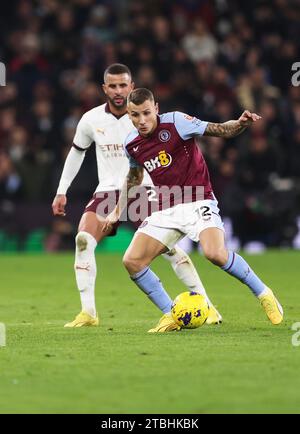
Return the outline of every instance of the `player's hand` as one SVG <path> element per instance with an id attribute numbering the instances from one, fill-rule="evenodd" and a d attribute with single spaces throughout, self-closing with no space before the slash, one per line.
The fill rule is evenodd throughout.
<path id="1" fill-rule="evenodd" d="M 60 194 L 59 194 L 55 196 L 55 197 L 52 204 L 53 215 L 58 216 L 64 216 L 66 215 L 65 211 L 65 207 L 67 202 L 67 198 L 66 195 Z"/>
<path id="2" fill-rule="evenodd" d="M 239 119 L 240 124 L 245 127 L 251 125 L 252 123 L 257 121 L 261 119 L 261 116 L 260 116 L 255 113 L 251 113 L 250 111 L 246 110 L 242 113 L 242 114 Z"/>
<path id="3" fill-rule="evenodd" d="M 114 208 L 113 212 L 108 215 L 105 220 L 102 228 L 102 232 L 106 232 L 112 229 L 114 224 L 118 222 L 119 218 L 119 216 L 116 208 L 115 210 Z"/>

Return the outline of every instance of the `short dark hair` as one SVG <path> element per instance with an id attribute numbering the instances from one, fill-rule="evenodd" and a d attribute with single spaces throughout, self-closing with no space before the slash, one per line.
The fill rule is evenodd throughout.
<path id="1" fill-rule="evenodd" d="M 104 72 L 104 81 L 105 83 L 108 74 L 114 75 L 123 74 L 128 74 L 131 79 L 132 75 L 130 70 L 126 65 L 118 63 L 114 63 L 107 67 L 105 71 Z"/>
<path id="2" fill-rule="evenodd" d="M 127 99 L 127 103 L 129 104 L 131 102 L 136 105 L 140 105 L 144 103 L 147 100 L 153 101 L 154 103 L 154 96 L 152 92 L 149 89 L 145 88 L 137 88 L 130 93 Z"/>

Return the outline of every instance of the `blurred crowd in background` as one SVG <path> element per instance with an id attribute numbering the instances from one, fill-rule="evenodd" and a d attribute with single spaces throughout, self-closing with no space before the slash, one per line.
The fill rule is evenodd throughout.
<path id="1" fill-rule="evenodd" d="M 0 88 L 0 230 L 25 232 L 43 223 L 55 227 L 51 215 L 51 205 L 66 156 L 72 143 L 76 125 L 84 112 L 105 101 L 101 88 L 104 69 L 113 62 L 125 63 L 131 68 L 136 85 L 152 89 L 159 103 L 161 112 L 178 110 L 215 123 L 237 118 L 245 108 L 259 113 L 263 119 L 236 139 L 204 138 L 198 142 L 208 162 L 216 196 L 219 200 L 223 215 L 231 219 L 234 234 L 244 246 L 248 241 L 259 241 L 268 246 L 291 246 L 297 234 L 297 220 L 300 213 L 300 86 L 291 86 L 292 64 L 300 59 L 300 4 L 298 0 L 243 1 L 239 0 L 103 0 L 42 0 L 38 1 L 20 0 L 1 3 L 0 24 L 0 60 L 7 66 L 7 85 Z M 79 213 L 69 216 L 73 226 L 97 184 L 97 175 L 94 149 L 87 152 L 84 164 L 69 192 L 69 203 L 78 204 Z"/>

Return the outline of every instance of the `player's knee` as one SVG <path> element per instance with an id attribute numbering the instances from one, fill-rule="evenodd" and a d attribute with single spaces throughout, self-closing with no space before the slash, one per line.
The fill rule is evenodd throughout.
<path id="1" fill-rule="evenodd" d="M 139 262 L 138 259 L 135 258 L 130 255 L 125 253 L 124 257 L 123 258 L 123 264 L 128 271 L 129 273 L 133 273 L 138 265 Z"/>
<path id="2" fill-rule="evenodd" d="M 88 244 L 88 240 L 87 233 L 83 232 L 79 232 L 76 236 L 75 240 L 76 246 L 77 247 L 79 251 L 83 251 L 87 249 Z"/>
<path id="3" fill-rule="evenodd" d="M 76 236 L 75 240 L 77 252 L 83 252 L 87 250 L 93 252 L 97 245 L 97 242 L 95 238 L 89 233 L 84 231 L 79 231 L 77 235 Z"/>
<path id="4" fill-rule="evenodd" d="M 217 248 L 214 246 L 207 246 L 203 247 L 203 252 L 206 258 L 215 265 L 222 266 L 226 263 L 227 259 L 227 256 L 226 251 L 223 247 L 221 248 Z"/>
<path id="5" fill-rule="evenodd" d="M 123 258 L 123 264 L 129 273 L 129 274 L 133 274 L 138 272 L 142 270 L 144 267 L 145 266 L 141 258 L 134 257 L 127 253 L 126 252 Z"/>

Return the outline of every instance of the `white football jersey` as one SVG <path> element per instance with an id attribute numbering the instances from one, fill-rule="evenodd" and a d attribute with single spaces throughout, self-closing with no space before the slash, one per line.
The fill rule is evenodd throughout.
<path id="1" fill-rule="evenodd" d="M 88 149 L 93 142 L 95 142 L 99 184 L 94 192 L 117 190 L 121 189 L 129 170 L 129 161 L 125 154 L 123 146 L 125 139 L 129 133 L 134 127 L 127 113 L 119 118 L 115 117 L 108 109 L 106 103 L 90 110 L 83 115 L 77 126 L 76 133 L 74 139 L 74 144 L 81 149 Z M 144 173 L 143 185 L 154 185 L 146 171 Z"/>

